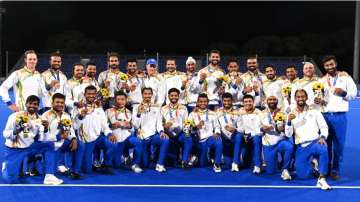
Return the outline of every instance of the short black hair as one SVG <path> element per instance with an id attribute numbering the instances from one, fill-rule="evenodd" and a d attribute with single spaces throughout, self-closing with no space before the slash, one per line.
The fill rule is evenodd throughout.
<path id="1" fill-rule="evenodd" d="M 90 90 L 93 90 L 97 91 L 97 88 L 95 87 L 96 86 L 90 85 L 85 88 L 84 93 L 85 93 Z"/>
<path id="2" fill-rule="evenodd" d="M 288 65 L 285 69 L 285 70 L 293 68 L 296 70 L 296 66 L 293 64 Z"/>
<path id="3" fill-rule="evenodd" d="M 253 56 L 249 56 L 247 59 L 247 60 L 251 59 L 255 59 L 258 60 L 258 58 L 257 57 L 252 55 Z"/>
<path id="4" fill-rule="evenodd" d="M 308 98 L 308 95 L 305 89 L 297 89 L 295 92 L 294 96 L 296 97 L 296 94 L 300 92 L 304 92 L 307 98 Z"/>
<path id="5" fill-rule="evenodd" d="M 122 90 L 116 92 L 114 97 L 117 98 L 117 96 L 125 96 L 123 97 L 127 98 L 127 94 Z"/>
<path id="6" fill-rule="evenodd" d="M 51 53 L 50 56 L 51 57 L 61 57 L 61 54 L 59 50 L 56 51 Z"/>
<path id="7" fill-rule="evenodd" d="M 243 101 L 246 99 L 250 98 L 251 99 L 254 101 L 254 97 L 251 95 L 249 94 L 247 94 L 243 96 Z"/>
<path id="8" fill-rule="evenodd" d="M 137 63 L 137 60 L 134 58 L 128 58 L 127 61 L 127 63 L 131 63 L 129 62 L 133 63 L 133 62 Z"/>
<path id="9" fill-rule="evenodd" d="M 110 58 L 111 57 L 117 57 L 119 60 L 119 54 L 116 52 L 111 52 L 107 53 L 107 59 L 109 62 Z"/>
<path id="10" fill-rule="evenodd" d="M 152 93 L 153 93 L 153 89 L 149 87 L 144 87 L 143 89 L 142 87 L 141 93 L 143 94 L 145 90 L 150 90 L 151 92 Z"/>
<path id="11" fill-rule="evenodd" d="M 170 93 L 175 92 L 176 92 L 179 96 L 180 92 L 177 88 L 172 88 L 168 91 L 168 95 L 170 95 Z"/>
<path id="12" fill-rule="evenodd" d="M 27 103 L 33 102 L 37 102 L 39 105 L 40 101 L 39 97 L 38 97 L 35 95 L 31 95 L 27 97 L 26 102 Z"/>
<path id="13" fill-rule="evenodd" d="M 207 98 L 205 99 L 209 100 L 207 94 L 205 93 L 201 93 L 200 95 L 199 93 L 197 100 L 199 100 L 199 98 Z"/>
<path id="14" fill-rule="evenodd" d="M 86 67 L 91 66 L 95 66 L 97 65 L 93 62 L 88 62 L 86 66 Z"/>
<path id="15" fill-rule="evenodd" d="M 335 56 L 333 55 L 327 55 L 323 57 L 322 60 L 322 64 L 323 64 L 331 60 L 334 60 L 337 65 L 337 61 Z"/>
<path id="16" fill-rule="evenodd" d="M 271 64 L 267 64 L 267 66 L 266 64 L 264 68 L 266 71 L 267 68 L 271 68 L 276 71 L 276 68 Z"/>
<path id="17" fill-rule="evenodd" d="M 176 59 L 173 57 L 168 57 L 167 59 L 166 57 L 165 64 L 169 61 L 174 61 L 176 65 Z"/>
<path id="18" fill-rule="evenodd" d="M 230 63 L 234 62 L 238 64 L 238 60 L 235 58 L 230 58 L 227 62 L 226 66 L 229 66 L 230 64 Z"/>
<path id="19" fill-rule="evenodd" d="M 28 54 L 33 54 L 37 55 L 35 51 L 33 50 L 29 50 L 25 51 L 24 55 L 24 59 L 26 59 Z"/>
<path id="20" fill-rule="evenodd" d="M 216 53 L 214 54 L 219 54 L 220 56 L 220 51 L 218 50 L 213 49 L 213 51 L 212 49 L 209 53 L 209 56 L 211 56 L 211 54 Z"/>
<path id="21" fill-rule="evenodd" d="M 55 93 L 52 97 L 52 101 L 53 103 L 55 99 L 63 99 L 65 102 L 65 97 L 66 99 L 65 95 L 64 95 L 60 93 Z"/>
<path id="22" fill-rule="evenodd" d="M 73 64 L 73 68 L 75 68 L 75 66 L 81 66 L 85 67 L 82 63 L 78 62 Z"/>
<path id="23" fill-rule="evenodd" d="M 233 100 L 233 97 L 231 93 L 225 92 L 222 96 L 223 101 L 225 98 L 231 98 L 229 99 Z"/>

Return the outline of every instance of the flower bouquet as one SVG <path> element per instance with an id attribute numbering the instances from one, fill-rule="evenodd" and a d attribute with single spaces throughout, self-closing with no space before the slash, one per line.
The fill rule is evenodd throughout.
<path id="1" fill-rule="evenodd" d="M 315 83 L 314 83 L 312 87 L 315 97 L 318 97 L 323 98 L 324 94 L 324 86 L 321 82 L 317 82 Z"/>
<path id="2" fill-rule="evenodd" d="M 184 126 L 183 130 L 186 136 L 190 136 L 193 128 L 195 127 L 195 124 L 193 120 L 191 119 L 186 119 L 184 122 Z"/>
<path id="3" fill-rule="evenodd" d="M 282 93 L 284 97 L 290 98 L 291 96 L 291 91 L 292 89 L 290 85 L 287 86 L 283 88 L 282 89 Z"/>
<path id="4" fill-rule="evenodd" d="M 276 128 L 279 129 L 281 127 L 283 128 L 285 124 L 285 121 L 286 117 L 284 113 L 280 112 L 276 113 L 276 114 L 274 118 L 275 124 L 276 124 Z"/>
<path id="5" fill-rule="evenodd" d="M 18 130 L 22 130 L 25 138 L 27 137 L 29 132 L 28 128 L 28 124 L 30 120 L 28 116 L 24 114 L 22 114 L 17 116 L 16 117 L 16 129 Z"/>
<path id="6" fill-rule="evenodd" d="M 69 119 L 61 119 L 58 125 L 59 129 L 62 131 L 70 131 L 72 125 L 72 121 Z"/>

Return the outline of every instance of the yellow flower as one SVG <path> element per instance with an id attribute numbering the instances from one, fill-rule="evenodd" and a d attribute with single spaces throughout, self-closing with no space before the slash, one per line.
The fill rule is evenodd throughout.
<path id="1" fill-rule="evenodd" d="M 195 124 L 193 120 L 191 119 L 187 119 L 184 121 L 184 125 L 187 126 L 195 127 Z"/>
<path id="2" fill-rule="evenodd" d="M 29 122 L 29 117 L 23 114 L 22 114 L 16 117 L 16 124 L 24 123 L 22 124 L 27 123 Z"/>
<path id="3" fill-rule="evenodd" d="M 217 78 L 217 79 L 222 82 L 229 83 L 230 79 L 228 76 L 224 75 Z"/>
<path id="4" fill-rule="evenodd" d="M 282 93 L 285 95 L 289 95 L 290 94 L 292 89 L 290 85 L 289 86 L 282 88 Z"/>
<path id="5" fill-rule="evenodd" d="M 324 89 L 324 85 L 320 82 L 315 82 L 317 83 L 314 83 L 312 87 L 314 91 L 319 90 L 323 90 Z"/>
<path id="6" fill-rule="evenodd" d="M 61 125 L 66 127 L 70 127 L 72 124 L 71 120 L 69 119 L 62 119 L 61 121 Z"/>
<path id="7" fill-rule="evenodd" d="M 101 88 L 100 91 L 101 98 L 102 96 L 104 99 L 108 99 L 109 97 L 109 90 L 106 88 Z"/>
<path id="8" fill-rule="evenodd" d="M 275 119 L 274 117 L 275 121 L 277 121 L 281 122 L 285 121 L 285 114 L 281 112 L 278 112 L 275 117 Z"/>
<path id="9" fill-rule="evenodd" d="M 128 75 L 123 73 L 119 73 L 119 76 L 120 80 L 125 81 L 129 80 L 128 79 Z"/>
<path id="10" fill-rule="evenodd" d="M 18 124 L 22 121 L 21 120 L 20 116 L 17 116 L 16 119 L 16 124 Z"/>
<path id="11" fill-rule="evenodd" d="M 24 123 L 28 123 L 29 121 L 29 117 L 25 115 L 24 116 L 23 114 L 22 119 Z"/>

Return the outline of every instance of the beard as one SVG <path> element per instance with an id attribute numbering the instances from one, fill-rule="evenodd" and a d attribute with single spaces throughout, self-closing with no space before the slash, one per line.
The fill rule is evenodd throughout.
<path id="1" fill-rule="evenodd" d="M 118 67 L 118 65 L 114 64 L 110 65 L 110 68 L 113 69 L 117 69 Z"/>
<path id="2" fill-rule="evenodd" d="M 89 77 L 94 78 L 96 74 L 97 73 L 91 72 L 90 72 L 86 75 Z"/>
<path id="3" fill-rule="evenodd" d="M 298 106 L 303 107 L 307 104 L 306 103 L 305 101 L 298 101 L 297 104 Z"/>
<path id="4" fill-rule="evenodd" d="M 128 73 L 131 74 L 135 74 L 137 70 L 135 69 L 128 69 Z"/>
<path id="5" fill-rule="evenodd" d="M 256 70 L 256 66 L 250 66 L 246 68 L 250 71 L 255 71 Z"/>
<path id="6" fill-rule="evenodd" d="M 266 77 L 270 80 L 273 80 L 275 77 L 275 75 L 269 75 Z"/>
<path id="7" fill-rule="evenodd" d="M 336 72 L 336 68 L 330 68 L 326 70 L 328 72 L 326 73 L 333 74 Z"/>
<path id="8" fill-rule="evenodd" d="M 150 103 L 151 101 L 151 97 L 147 97 L 143 99 L 144 101 L 145 102 Z"/>
<path id="9" fill-rule="evenodd" d="M 186 68 L 188 72 L 194 72 L 195 70 L 196 69 L 192 67 L 188 67 Z"/>
<path id="10" fill-rule="evenodd" d="M 277 103 L 268 103 L 268 107 L 271 109 L 276 109 L 277 107 Z"/>
<path id="11" fill-rule="evenodd" d="M 217 60 L 211 60 L 211 64 L 214 65 L 218 65 L 219 63 L 219 61 Z"/>
<path id="12" fill-rule="evenodd" d="M 59 112 L 64 110 L 64 107 L 60 106 L 55 106 L 54 109 L 56 112 Z"/>
<path id="13" fill-rule="evenodd" d="M 95 101 L 95 97 L 85 97 L 86 101 L 89 103 L 93 103 Z"/>
<path id="14" fill-rule="evenodd" d="M 30 107 L 26 110 L 31 114 L 32 114 L 36 112 L 36 109 L 32 107 Z"/>
<path id="15" fill-rule="evenodd" d="M 81 73 L 77 74 L 76 73 L 75 78 L 82 78 L 84 75 Z"/>
<path id="16" fill-rule="evenodd" d="M 56 64 L 52 64 L 51 67 L 52 69 L 56 70 L 60 69 L 60 65 Z"/>

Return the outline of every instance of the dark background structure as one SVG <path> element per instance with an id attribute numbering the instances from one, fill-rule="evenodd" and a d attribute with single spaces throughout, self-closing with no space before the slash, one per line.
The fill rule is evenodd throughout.
<path id="1" fill-rule="evenodd" d="M 328 54 L 334 54 L 338 57 L 341 69 L 351 72 L 353 63 L 355 2 L 0 2 L 1 7 L 6 9 L 2 22 L 2 53 L 8 52 L 8 64 L 12 66 L 26 49 L 33 49 L 40 53 L 47 53 L 59 49 L 62 53 L 95 54 L 105 54 L 109 50 L 116 51 L 122 54 L 141 54 L 145 51 L 153 54 L 157 52 L 169 55 L 193 55 L 205 54 L 208 50 L 216 48 L 221 50 L 223 54 L 244 56 L 254 54 L 269 56 L 300 56 L 307 55 L 319 63 L 322 56 Z"/>

